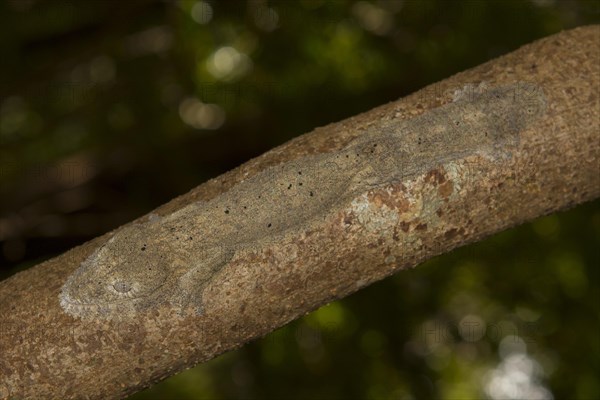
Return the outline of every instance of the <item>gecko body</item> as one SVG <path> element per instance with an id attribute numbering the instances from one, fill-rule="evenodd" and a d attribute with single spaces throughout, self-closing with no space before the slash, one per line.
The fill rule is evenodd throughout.
<path id="1" fill-rule="evenodd" d="M 202 314 L 202 293 L 214 275 L 222 269 L 238 251 L 262 248 L 281 237 L 305 230 L 312 224 L 316 224 L 369 189 L 422 173 L 435 166 L 479 152 L 501 157 L 507 148 L 516 145 L 520 132 L 546 112 L 546 102 L 542 90 L 533 84 L 517 83 L 475 93 L 472 99 L 462 99 L 407 120 L 398 120 L 376 132 L 366 132 L 339 151 L 312 155 L 265 169 L 210 201 L 193 203 L 166 217 L 151 218 L 146 222 L 132 224 L 120 230 L 93 252 L 67 280 L 59 296 L 61 305 L 68 314 L 84 318 L 128 318 L 160 304 L 168 304 L 183 315 L 188 308 Z"/>

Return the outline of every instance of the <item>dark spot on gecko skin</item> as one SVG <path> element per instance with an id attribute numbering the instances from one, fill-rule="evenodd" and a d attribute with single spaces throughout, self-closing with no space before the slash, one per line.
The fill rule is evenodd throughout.
<path id="1" fill-rule="evenodd" d="M 273 225 L 270 223 L 266 226 L 269 228 Z"/>
<path id="2" fill-rule="evenodd" d="M 445 174 L 444 174 L 437 169 L 434 169 L 429 171 L 426 175 L 425 180 L 429 182 L 437 184 L 441 184 L 445 182 L 446 180 Z"/>
<path id="3" fill-rule="evenodd" d="M 403 221 L 401 222 L 400 223 L 400 227 L 406 234 L 409 231 L 410 225 L 408 222 Z"/>
<path id="4" fill-rule="evenodd" d="M 367 247 L 371 249 L 376 248 L 379 246 L 377 243 L 369 243 L 368 242 Z"/>
<path id="5" fill-rule="evenodd" d="M 436 212 L 437 216 L 440 217 L 443 215 L 443 211 L 440 209 L 439 208 Z"/>
<path id="6" fill-rule="evenodd" d="M 446 181 L 438 187 L 438 191 L 439 195 L 445 199 L 447 199 L 453 192 L 454 186 L 452 182 L 450 181 Z"/>
<path id="7" fill-rule="evenodd" d="M 456 235 L 458 231 L 456 228 L 452 228 L 444 233 L 444 237 L 447 239 L 451 239 L 456 236 Z"/>
<path id="8" fill-rule="evenodd" d="M 349 215 L 345 215 L 344 220 L 344 224 L 347 225 L 352 225 L 353 221 L 353 218 Z"/>
<path id="9" fill-rule="evenodd" d="M 415 228 L 417 230 L 427 230 L 427 223 L 422 223 L 418 224 Z"/>

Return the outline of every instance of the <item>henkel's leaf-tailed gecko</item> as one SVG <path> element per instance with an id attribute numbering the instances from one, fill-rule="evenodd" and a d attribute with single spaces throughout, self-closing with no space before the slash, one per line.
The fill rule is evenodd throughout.
<path id="1" fill-rule="evenodd" d="M 520 82 L 489 89 L 474 90 L 469 97 L 462 95 L 453 102 L 407 120 L 400 120 L 377 131 L 366 131 L 340 151 L 312 155 L 265 169 L 209 201 L 193 203 L 172 214 L 163 217 L 153 216 L 146 222 L 132 224 L 118 231 L 105 243 L 95 250 L 67 280 L 59 296 L 61 307 L 70 315 L 85 318 L 128 318 L 160 304 L 166 304 L 182 315 L 189 309 L 202 314 L 202 293 L 213 277 L 229 262 L 236 252 L 248 249 L 259 249 L 283 235 L 293 235 L 320 221 L 333 211 L 340 210 L 359 195 L 373 188 L 420 174 L 435 166 L 481 152 L 500 159 L 508 147 L 515 146 L 521 131 L 545 113 L 546 101 L 542 90 L 536 85 Z"/>

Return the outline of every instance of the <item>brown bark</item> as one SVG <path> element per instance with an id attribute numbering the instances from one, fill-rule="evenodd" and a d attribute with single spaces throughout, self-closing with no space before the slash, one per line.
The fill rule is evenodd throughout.
<path id="1" fill-rule="evenodd" d="M 571 30 L 537 41 L 514 52 L 454 76 L 411 95 L 349 119 L 314 130 L 200 186 L 154 211 L 166 215 L 194 201 L 212 198 L 248 176 L 270 166 L 309 154 L 340 149 L 363 131 L 383 126 L 393 118 L 409 118 L 451 101 L 453 91 L 469 83 L 485 82 L 491 86 L 522 81 L 534 82 L 543 88 L 549 105 L 545 116 L 524 132 L 517 150 L 510 161 L 499 163 L 478 155 L 440 165 L 432 165 L 428 173 L 367 192 L 357 201 L 337 210 L 327 222 L 248 255 L 237 257 L 211 282 L 204 294 L 205 313 L 199 317 L 175 318 L 165 306 L 131 321 L 81 321 L 62 312 L 57 296 L 65 280 L 106 237 L 102 236 L 0 283 L 0 397 L 23 398 L 122 398 L 171 375 L 263 335 L 320 306 L 443 252 L 531 219 L 599 197 L 600 191 L 599 165 L 600 145 L 599 135 L 600 25 Z"/>

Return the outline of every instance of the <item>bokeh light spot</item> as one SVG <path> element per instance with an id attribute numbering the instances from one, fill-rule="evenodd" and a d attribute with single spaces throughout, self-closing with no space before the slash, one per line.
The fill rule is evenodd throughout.
<path id="1" fill-rule="evenodd" d="M 180 103 L 179 112 L 181 119 L 187 124 L 197 129 L 203 129 L 214 130 L 220 128 L 225 121 L 226 117 L 225 112 L 222 108 L 215 104 L 206 104 L 194 98 L 187 98 Z"/>
<path id="2" fill-rule="evenodd" d="M 197 1 L 194 5 L 191 10 L 191 16 L 193 20 L 199 24 L 203 25 L 208 23 L 212 20 L 213 16 L 213 10 L 210 4 L 206 2 L 202 1 Z"/>
<path id="3" fill-rule="evenodd" d="M 216 78 L 226 81 L 234 80 L 246 74 L 252 68 L 252 63 L 249 57 L 230 46 L 226 46 L 220 48 L 211 55 L 208 60 L 206 65 L 209 72 Z"/>

